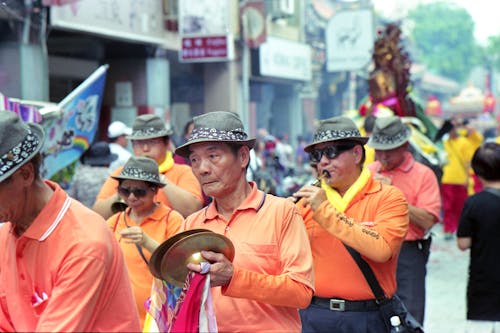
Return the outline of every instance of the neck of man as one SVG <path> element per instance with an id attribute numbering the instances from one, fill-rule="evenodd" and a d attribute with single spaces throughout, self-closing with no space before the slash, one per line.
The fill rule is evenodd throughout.
<path id="1" fill-rule="evenodd" d="M 14 233 L 19 237 L 31 226 L 37 217 L 47 204 L 52 196 L 54 192 L 43 180 L 39 179 L 34 181 L 31 188 L 26 188 L 23 194 L 23 198 L 19 198 L 23 205 L 23 214 L 20 219 L 11 222 L 14 224 Z"/>
<path id="2" fill-rule="evenodd" d="M 138 224 L 146 217 L 152 215 L 155 210 L 158 204 L 154 203 L 150 206 L 148 206 L 141 209 L 134 209 L 130 211 L 130 218 L 136 222 Z"/>
<path id="3" fill-rule="evenodd" d="M 245 178 L 243 182 L 239 182 L 235 190 L 228 194 L 224 196 L 218 197 L 214 197 L 216 204 L 217 211 L 227 219 L 231 216 L 234 211 L 243 203 L 251 192 L 252 188 L 248 183 Z"/>
<path id="4" fill-rule="evenodd" d="M 486 180 L 482 178 L 481 177 L 481 181 L 482 183 L 484 188 L 489 188 L 500 189 L 500 180 L 490 181 Z"/>

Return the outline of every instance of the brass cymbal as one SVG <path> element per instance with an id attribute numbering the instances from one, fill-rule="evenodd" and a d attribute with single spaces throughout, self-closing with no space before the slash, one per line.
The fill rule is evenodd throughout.
<path id="1" fill-rule="evenodd" d="M 234 259 L 235 250 L 231 241 L 223 235 L 210 231 L 193 233 L 182 238 L 167 249 L 161 263 L 161 275 L 163 279 L 177 286 L 182 287 L 188 274 L 188 270 L 186 266 L 189 263 L 199 263 L 204 261 L 200 252 L 204 250 L 211 251 L 224 254 L 227 259 L 231 261 Z"/>
<path id="2" fill-rule="evenodd" d="M 181 239 L 185 237 L 197 233 L 210 231 L 207 229 L 190 229 L 192 230 L 187 230 L 174 235 L 170 237 L 158 246 L 152 254 L 149 263 L 149 268 L 153 276 L 157 278 L 162 279 L 161 270 L 161 266 L 162 260 L 165 254 L 170 247 L 175 243 Z"/>

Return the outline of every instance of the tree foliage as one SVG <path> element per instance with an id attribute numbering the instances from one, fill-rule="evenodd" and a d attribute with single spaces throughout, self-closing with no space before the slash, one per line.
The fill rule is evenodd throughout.
<path id="1" fill-rule="evenodd" d="M 486 60 L 495 70 L 500 71 L 500 34 L 498 35 L 489 37 L 488 40 L 484 56 Z"/>
<path id="2" fill-rule="evenodd" d="M 471 16 L 465 9 L 449 3 L 443 2 L 433 2 L 435 3 L 421 4 L 408 13 L 408 18 L 411 22 L 409 36 L 415 48 L 415 52 L 414 56 L 418 62 L 425 64 L 427 68 L 437 74 L 462 82 L 467 78 L 473 66 L 478 63 L 480 56 L 480 49 L 475 40 L 474 35 L 474 22 Z"/>

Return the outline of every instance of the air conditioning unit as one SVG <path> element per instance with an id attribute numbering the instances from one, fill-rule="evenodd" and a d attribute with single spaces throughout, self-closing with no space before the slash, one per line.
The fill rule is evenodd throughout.
<path id="1" fill-rule="evenodd" d="M 271 0 L 271 16 L 274 18 L 279 18 L 291 16 L 294 14 L 295 10 L 295 0 Z"/>

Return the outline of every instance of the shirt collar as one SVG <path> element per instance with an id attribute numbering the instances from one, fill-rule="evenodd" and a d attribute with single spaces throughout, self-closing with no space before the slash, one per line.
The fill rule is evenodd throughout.
<path id="1" fill-rule="evenodd" d="M 56 228 L 68 208 L 70 201 L 68 196 L 57 183 L 52 182 L 46 179 L 45 182 L 54 192 L 48 202 L 22 236 L 23 236 L 41 241 L 45 240 Z"/>
<path id="2" fill-rule="evenodd" d="M 235 211 L 241 211 L 251 209 L 257 211 L 261 208 L 263 200 L 265 199 L 265 193 L 259 190 L 254 182 L 250 182 L 251 187 L 251 191 L 249 195 L 245 199 Z M 217 199 L 216 201 L 215 197 L 210 204 L 206 209 L 205 214 L 205 223 L 211 220 L 216 218 L 219 214 L 216 208 Z"/>

